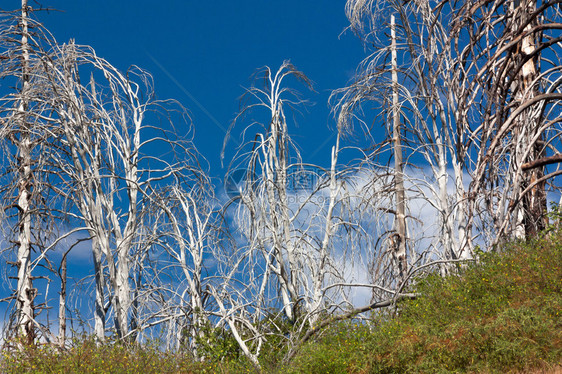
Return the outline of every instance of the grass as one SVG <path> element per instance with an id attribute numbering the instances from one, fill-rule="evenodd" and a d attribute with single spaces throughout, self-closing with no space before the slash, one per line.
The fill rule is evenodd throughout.
<path id="1" fill-rule="evenodd" d="M 417 282 L 416 291 L 424 296 L 401 305 L 398 318 L 381 323 L 376 327 L 348 323 L 334 328 L 318 340 L 307 346 L 296 359 L 288 372 L 325 373 L 486 373 L 526 372 L 537 369 L 553 370 L 562 363 L 562 242 L 560 234 L 505 246 L 501 252 L 482 254 L 480 263 L 463 270 L 460 276 L 442 277 L 431 275 Z"/>
<path id="2" fill-rule="evenodd" d="M 116 344 L 116 343 L 97 344 L 91 339 L 86 338 L 74 341 L 71 349 L 63 351 L 53 347 L 44 345 L 20 351 L 4 352 L 0 366 L 0 373 L 31 373 L 35 374 L 58 373 L 86 374 L 95 373 L 130 374 L 145 373 L 149 374 L 172 373 L 247 373 L 254 369 L 245 360 L 222 362 L 211 360 L 207 362 L 194 362 L 190 354 L 172 354 L 163 352 L 157 348 L 149 345 L 145 346 Z"/>
<path id="3" fill-rule="evenodd" d="M 479 263 L 463 269 L 458 276 L 442 277 L 432 274 L 416 281 L 415 291 L 421 294 L 420 298 L 402 303 L 396 318 L 375 320 L 368 324 L 349 321 L 333 325 L 314 340 L 306 344 L 288 366 L 272 366 L 271 357 L 280 355 L 273 352 L 264 355 L 264 366 L 267 372 L 290 373 L 551 373 L 562 371 L 562 234 L 558 233 L 527 241 L 504 246 L 500 252 L 481 254 Z M 0 372 L 12 373 L 236 373 L 253 372 L 251 365 L 243 359 L 211 359 L 204 363 L 193 362 L 188 354 L 166 354 L 150 346 L 127 346 L 112 344 L 98 346 L 87 338 L 75 342 L 70 350 L 62 352 L 46 347 L 38 347 L 19 352 L 4 352 L 0 364 Z"/>

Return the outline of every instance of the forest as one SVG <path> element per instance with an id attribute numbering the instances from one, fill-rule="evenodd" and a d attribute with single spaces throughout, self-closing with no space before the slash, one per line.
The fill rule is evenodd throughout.
<path id="1" fill-rule="evenodd" d="M 306 95 L 314 83 L 288 59 L 279 67 L 261 67 L 242 98 L 241 107 L 226 136 L 215 140 L 224 144 L 221 159 L 229 169 L 221 182 L 212 177 L 192 137 L 199 124 L 191 122 L 188 109 L 177 100 L 158 97 L 151 73 L 135 65 L 123 72 L 97 53 L 94 47 L 69 40 L 58 42 L 41 21 L 42 11 L 21 0 L 21 8 L 0 12 L 0 172 L 2 289 L 4 350 L 21 350 L 42 344 L 69 350 L 76 338 L 86 336 L 101 347 L 108 343 L 157 345 L 159 352 L 184 352 L 194 363 L 237 357 L 259 371 L 274 348 L 283 362 L 289 363 L 307 343 L 342 321 L 370 329 L 422 296 L 424 279 L 455 277 L 482 262 L 509 242 L 534 238 L 559 226 L 562 107 L 562 0 L 526 0 L 436 1 L 422 0 L 348 0 L 341 5 L 351 31 L 365 49 L 365 57 L 346 86 L 330 92 L 333 139 L 324 165 L 312 164 L 292 133 L 294 114 L 306 107 Z M 68 260 L 85 250 L 92 263 L 80 279 L 68 276 Z M 231 139 L 235 132 L 242 134 L 239 147 Z"/>

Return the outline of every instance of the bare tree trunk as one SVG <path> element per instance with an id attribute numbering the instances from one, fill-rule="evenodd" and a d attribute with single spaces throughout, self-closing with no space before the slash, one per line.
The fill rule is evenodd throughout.
<path id="1" fill-rule="evenodd" d="M 105 304 L 105 294 L 104 289 L 106 280 L 105 279 L 103 263 L 103 254 L 99 237 L 102 235 L 106 238 L 109 234 L 104 229 L 103 233 L 98 232 L 104 227 L 100 218 L 103 213 L 101 198 L 101 179 L 99 172 L 102 163 L 101 158 L 101 137 L 97 134 L 95 143 L 93 146 L 93 152 L 90 153 L 92 166 L 84 171 L 89 171 L 88 175 L 93 174 L 94 178 L 90 177 L 88 183 L 89 199 L 85 198 L 81 200 L 82 211 L 85 217 L 88 217 L 87 212 L 91 212 L 91 219 L 95 221 L 97 230 L 89 230 L 92 237 L 92 253 L 94 264 L 94 275 L 96 291 L 95 296 L 94 323 L 94 332 L 96 337 L 100 342 L 105 340 L 106 313 Z M 92 73 L 90 79 L 90 88 L 93 99 L 97 98 L 96 88 L 96 84 Z M 76 163 L 78 160 L 79 146 L 73 151 L 76 156 L 75 163 L 77 171 L 81 170 L 80 163 Z M 82 156 L 85 162 L 86 157 Z M 81 154 L 85 155 L 86 151 Z M 85 208 L 89 205 L 89 209 Z M 69 137 L 74 142 L 75 140 Z"/>
<path id="2" fill-rule="evenodd" d="M 99 341 L 103 341 L 105 338 L 105 329 L 106 315 L 104 303 L 105 303 L 104 289 L 105 285 L 105 281 L 103 271 L 102 255 L 98 238 L 93 234 L 92 245 L 92 250 L 94 265 L 94 275 L 96 291 L 95 296 L 94 321 L 94 332 L 95 336 Z"/>
<path id="3" fill-rule="evenodd" d="M 315 313 L 310 317 L 310 322 L 313 327 L 316 323 L 322 310 L 325 293 L 324 284 L 327 276 L 329 276 L 329 244 L 333 237 L 334 224 L 333 221 L 334 209 L 337 203 L 337 200 L 340 189 L 337 184 L 336 171 L 339 152 L 340 135 L 338 134 L 336 140 L 336 145 L 332 147 L 329 190 L 329 201 L 325 220 L 324 235 L 320 249 L 320 257 L 316 269 L 316 274 L 313 274 L 313 295 L 311 313 Z"/>
<path id="4" fill-rule="evenodd" d="M 66 339 L 66 306 L 67 272 L 67 257 L 68 251 L 63 256 L 60 269 L 61 288 L 59 300 L 59 336 L 58 341 L 60 346 L 64 347 Z"/>
<path id="5" fill-rule="evenodd" d="M 392 63 L 392 104 L 393 126 L 393 137 L 395 168 L 395 192 L 396 214 L 395 219 L 396 233 L 394 236 L 393 245 L 394 257 L 397 264 L 400 278 L 403 280 L 407 272 L 406 245 L 406 228 L 405 195 L 403 176 L 403 158 L 401 140 L 401 128 L 399 102 L 398 81 L 398 74 L 396 42 L 395 18 L 393 14 L 391 17 L 391 35 L 392 43 L 391 47 Z"/>
<path id="6" fill-rule="evenodd" d="M 19 229 L 17 262 L 18 266 L 17 289 L 17 322 L 19 333 L 29 344 L 33 343 L 35 336 L 33 321 L 34 315 L 34 307 L 33 303 L 36 291 L 33 287 L 31 275 L 31 202 L 33 181 L 31 152 L 33 147 L 29 133 L 30 129 L 27 121 L 28 99 L 27 95 L 30 87 L 29 77 L 28 9 L 27 0 L 22 0 L 21 19 L 22 79 L 21 97 L 17 110 L 17 115 L 21 121 L 19 127 L 18 155 L 20 162 L 18 187 L 19 191 L 18 203 L 19 211 Z"/>
<path id="7" fill-rule="evenodd" d="M 544 158 L 543 139 L 542 134 L 536 134 L 539 127 L 537 109 L 533 106 L 520 113 L 521 114 L 516 120 L 514 137 L 518 140 L 514 145 L 515 149 L 515 159 L 514 172 L 518 171 L 523 164 Z M 546 228 L 546 213 L 547 209 L 545 187 L 545 183 L 543 182 L 535 185 L 527 195 L 523 196 L 522 202 L 516 211 L 516 225 L 515 236 L 522 237 L 533 235 Z M 536 33 L 531 33 L 521 39 L 519 47 L 520 52 L 514 62 L 523 64 L 518 75 L 515 99 L 519 105 L 531 100 L 539 93 L 536 80 L 538 73 L 537 63 L 539 59 L 536 53 Z M 516 21 L 512 23 L 515 30 L 525 25 L 523 32 L 528 33 L 538 22 L 529 22 L 530 15 L 536 10 L 536 0 L 514 0 L 512 11 Z M 544 167 L 537 167 L 522 175 L 523 180 L 520 187 L 522 191 L 544 176 Z M 524 58 L 532 57 L 523 63 Z M 536 135 L 540 136 L 533 141 Z"/>
<path id="8" fill-rule="evenodd" d="M 130 267 L 130 259 L 128 253 L 124 254 L 122 249 L 119 254 L 118 266 L 116 268 L 117 274 L 114 299 L 118 299 L 114 305 L 114 310 L 116 318 L 116 324 L 118 335 L 121 338 L 127 336 L 129 331 L 129 312 L 131 304 L 129 277 Z"/>

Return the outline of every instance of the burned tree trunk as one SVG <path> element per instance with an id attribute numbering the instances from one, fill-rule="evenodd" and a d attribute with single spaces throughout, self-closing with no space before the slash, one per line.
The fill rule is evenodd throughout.
<path id="1" fill-rule="evenodd" d="M 514 100 L 516 104 L 516 108 L 538 96 L 538 70 L 539 56 L 536 49 L 537 41 L 537 33 L 532 31 L 538 22 L 536 18 L 530 18 L 536 9 L 536 2 L 532 0 L 514 0 L 512 7 L 514 20 L 512 28 L 514 35 L 523 33 L 521 40 L 518 44 L 513 63 L 517 75 L 514 79 Z M 535 234 L 546 228 L 546 214 L 547 210 L 545 186 L 545 182 L 535 183 L 544 176 L 544 167 L 536 167 L 522 174 L 521 191 L 534 184 L 529 192 L 523 196 L 517 211 L 515 236 L 523 237 Z M 524 165 L 545 157 L 543 136 L 540 132 L 539 113 L 535 105 L 523 110 L 516 120 L 514 135 L 516 142 L 514 143 L 515 167 L 520 168 Z"/>

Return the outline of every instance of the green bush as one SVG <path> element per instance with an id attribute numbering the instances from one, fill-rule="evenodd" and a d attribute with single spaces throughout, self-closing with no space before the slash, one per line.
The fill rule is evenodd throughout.
<path id="1" fill-rule="evenodd" d="M 483 372 L 495 373 L 510 372 L 523 372 L 531 368 L 550 367 L 560 364 L 562 359 L 562 250 L 560 234 L 550 233 L 541 238 L 504 246 L 502 251 L 482 254 L 479 263 L 463 269 L 458 276 L 442 277 L 432 274 L 416 281 L 416 290 L 422 297 L 406 302 L 399 307 L 399 316 L 384 322 L 370 331 L 366 324 L 352 330 L 346 325 L 335 327 L 302 350 L 291 367 L 291 372 L 378 373 L 418 373 Z M 339 328 L 345 331 L 345 341 L 336 334 Z"/>

